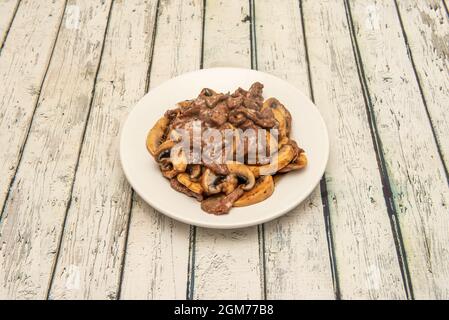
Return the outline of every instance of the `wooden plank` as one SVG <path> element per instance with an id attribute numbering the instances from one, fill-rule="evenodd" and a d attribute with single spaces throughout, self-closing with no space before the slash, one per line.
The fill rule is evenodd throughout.
<path id="1" fill-rule="evenodd" d="M 6 147 L 0 155 L 0 208 L 3 208 L 9 187 L 16 170 L 20 157 L 23 144 L 27 136 L 27 133 L 52 51 L 64 9 L 64 0 L 59 0 L 49 4 L 28 0 L 24 0 L 16 14 L 13 28 L 9 31 L 8 40 L 2 50 L 0 58 L 0 113 L 0 144 Z"/>
<path id="2" fill-rule="evenodd" d="M 133 201 L 126 254 L 121 294 L 120 299 L 186 299 L 186 292 L 189 252 L 189 226 L 175 221 L 157 212 L 145 203 L 139 196 L 135 195 Z M 154 49 L 150 79 L 151 88 L 179 74 L 200 68 L 203 12 L 203 0 L 186 1 L 178 0 L 174 1 L 162 0 L 160 5 L 156 37 Z"/>
<path id="3" fill-rule="evenodd" d="M 449 197 L 449 190 L 442 162 L 433 135 L 432 130 L 410 59 L 408 59 L 406 46 L 394 2 L 389 0 L 363 2 L 351 1 L 351 10 L 353 18 L 355 34 L 363 63 L 366 82 L 375 116 L 379 138 L 381 142 L 394 201 L 402 235 L 415 298 L 430 298 L 445 299 L 449 298 L 449 235 L 449 217 L 448 213 Z"/>
<path id="4" fill-rule="evenodd" d="M 387 209 L 383 194 L 381 181 L 361 86 L 359 80 L 343 1 L 316 1 L 308 0 L 303 2 L 306 35 L 310 63 L 312 86 L 316 103 L 322 113 L 329 131 L 331 150 L 326 173 L 326 181 L 332 232 L 341 298 L 346 299 L 397 299 L 406 297 Z"/>
<path id="5" fill-rule="evenodd" d="M 399 11 L 407 39 L 407 43 L 411 52 L 416 70 L 436 136 L 446 168 L 449 168 L 449 124 L 449 117 L 447 110 L 449 103 L 449 21 L 442 3 L 436 0 L 418 1 L 406 0 L 397 2 Z"/>
<path id="6" fill-rule="evenodd" d="M 14 18 L 20 2 L 20 0 L 4 0 L 0 2 L 0 48 L 2 47 Z"/>
<path id="7" fill-rule="evenodd" d="M 323 211 L 319 187 L 317 187 L 309 198 L 295 209 L 278 219 L 265 225 L 266 291 L 268 299 L 334 299 L 334 293 Z M 300 7 L 298 1 L 286 0 L 275 2 L 268 0 L 259 1 L 255 2 L 255 17 L 257 60 L 259 69 L 285 79 L 306 93 L 309 93 L 309 87 L 308 71 L 301 19 Z"/>
<path id="8" fill-rule="evenodd" d="M 11 298 L 34 298 L 41 299 L 46 297 L 68 203 L 79 149 L 89 108 L 96 71 L 100 58 L 104 32 L 111 1 L 93 4 L 89 1 L 73 0 L 68 2 L 66 13 L 49 67 L 23 154 L 5 209 L 0 231 L 0 241 L 3 245 L 0 256 L 0 274 L 4 275 L 0 289 L 0 296 Z M 69 19 L 71 13 L 80 18 L 72 24 Z"/>
<path id="9" fill-rule="evenodd" d="M 147 73 L 151 56 L 153 33 L 155 22 L 157 1 L 114 1 L 105 40 L 102 59 L 95 87 L 95 92 L 78 165 L 59 255 L 49 296 L 53 299 L 116 299 L 118 295 L 132 191 L 122 172 L 119 159 L 119 131 L 129 109 L 145 92 Z"/>
<path id="10" fill-rule="evenodd" d="M 238 230 L 214 230 L 202 228 L 196 228 L 196 240 L 194 249 L 193 282 L 192 298 L 197 299 L 222 299 L 226 298 L 241 299 L 259 299 L 263 298 L 262 266 L 259 257 L 258 230 L 257 226 Z M 250 25 L 245 17 L 249 15 L 249 1 L 207 1 L 205 13 L 204 56 L 204 67 L 229 66 L 251 68 L 251 58 Z"/>

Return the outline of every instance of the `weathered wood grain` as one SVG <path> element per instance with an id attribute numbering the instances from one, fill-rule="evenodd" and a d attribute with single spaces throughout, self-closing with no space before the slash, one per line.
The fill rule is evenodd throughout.
<path id="1" fill-rule="evenodd" d="M 262 267 L 259 257 L 258 227 L 252 227 L 238 230 L 213 230 L 197 227 L 194 251 L 193 280 L 193 299 L 221 299 L 225 298 L 244 299 L 258 299 L 263 298 Z M 207 1 L 205 11 L 204 58 L 204 67 L 230 66 L 251 68 L 251 54 L 250 29 L 249 20 L 244 18 L 249 16 L 249 1 Z"/>
<path id="2" fill-rule="evenodd" d="M 101 63 L 96 82 L 94 96 L 81 151 L 71 198 L 70 206 L 68 210 L 58 259 L 49 297 L 53 299 L 116 299 L 118 294 L 131 200 L 131 190 L 122 172 L 119 159 L 119 131 L 128 111 L 145 92 L 155 21 L 157 1 L 150 1 L 135 0 L 113 2 Z"/>
<path id="3" fill-rule="evenodd" d="M 0 58 L 0 145 L 7 146 L 0 155 L 0 208 L 2 208 L 12 179 L 15 173 L 20 157 L 23 144 L 25 140 L 44 77 L 52 51 L 64 9 L 64 0 L 59 0 L 51 4 L 28 0 L 24 0 L 21 4 L 16 15 L 13 27 L 9 30 L 8 40 L 3 47 Z"/>
<path id="4" fill-rule="evenodd" d="M 126 253 L 121 295 L 120 299 L 185 299 L 187 290 L 189 247 L 189 226 L 175 221 L 157 212 L 149 206 L 138 196 L 134 194 Z M 158 21 L 149 83 L 150 87 L 157 86 L 162 82 L 182 73 L 198 69 L 201 61 L 201 50 L 203 11 L 203 0 L 184 1 L 180 0 L 172 1 L 162 0 L 160 4 Z"/>
<path id="5" fill-rule="evenodd" d="M 75 24 L 68 24 L 67 15 L 65 16 L 43 86 L 29 134 L 10 194 L 5 206 L 3 219 L 0 228 L 0 240 L 2 244 L 0 256 L 0 272 L 1 276 L 0 296 L 11 298 L 45 298 L 50 280 L 69 198 L 77 159 L 94 83 L 96 70 L 100 59 L 103 36 L 109 10 L 110 1 L 93 5 L 90 1 L 70 0 L 66 9 L 79 12 L 79 21 Z M 10 106 L 9 112 L 13 111 L 14 106 Z"/>
<path id="6" fill-rule="evenodd" d="M 2 0 L 4 1 L 0 1 L 0 48 L 1 48 L 4 42 L 13 20 L 15 16 L 16 11 L 20 2 L 20 0 Z"/>
<path id="7" fill-rule="evenodd" d="M 336 273 L 336 295 L 343 298 L 406 298 L 398 255 L 388 214 L 398 218 L 414 297 L 449 299 L 449 189 L 447 184 L 449 120 L 445 110 L 449 104 L 448 49 L 449 34 L 447 0 L 357 0 L 207 1 L 203 54 L 202 49 L 203 0 L 52 1 L 4 0 L 0 2 L 0 141 L 3 148 L 0 160 L 0 298 L 45 298 L 49 291 L 49 298 L 149 299 L 166 298 L 212 298 L 334 298 L 327 238 L 331 235 Z M 134 194 L 123 176 L 118 159 L 118 131 L 129 110 L 150 87 L 179 74 L 201 67 L 227 66 L 248 67 L 257 59 L 259 69 L 276 75 L 313 94 L 330 130 L 331 153 L 323 195 L 330 205 L 323 207 L 319 188 L 299 207 L 277 220 L 264 225 L 264 241 L 257 227 L 228 231 L 193 228 L 170 219 L 153 210 Z M 331 232 L 326 234 L 323 212 L 330 214 Z"/>
<path id="8" fill-rule="evenodd" d="M 264 229 L 265 233 L 266 287 L 267 299 L 334 299 L 334 293 L 329 253 L 326 237 L 326 232 L 322 204 L 319 187 L 317 187 L 308 199 L 295 209 L 275 221 L 266 223 Z M 300 7 L 298 1 L 286 0 L 276 2 L 268 0 L 255 2 L 255 13 L 256 45 L 258 69 L 270 73 L 287 80 L 305 93 L 309 93 L 309 87 L 308 69 L 302 28 Z"/>
<path id="9" fill-rule="evenodd" d="M 312 86 L 316 103 L 326 122 L 329 132 L 331 149 L 329 161 L 326 172 L 326 181 L 332 232 L 341 298 L 346 299 L 360 298 L 365 299 L 389 299 L 406 298 L 392 232 L 390 224 L 368 120 L 367 113 L 352 46 L 344 5 L 343 1 L 303 1 L 305 28 L 310 63 Z"/>
<path id="10" fill-rule="evenodd" d="M 366 82 L 376 120 L 378 133 L 384 155 L 391 186 L 394 202 L 399 221 L 411 277 L 414 296 L 419 299 L 430 298 L 447 299 L 449 295 L 449 217 L 448 213 L 449 199 L 449 190 L 441 158 L 440 158 L 429 121 L 410 59 L 406 59 L 407 50 L 394 2 L 389 0 L 363 2 L 350 1 L 355 33 L 364 69 Z"/>
<path id="11" fill-rule="evenodd" d="M 403 1 L 397 1 L 399 11 L 413 60 L 435 133 L 446 168 L 449 168 L 449 116 L 447 110 L 449 103 L 449 20 L 444 7 L 441 1 L 433 0 L 421 1 L 405 0 Z"/>

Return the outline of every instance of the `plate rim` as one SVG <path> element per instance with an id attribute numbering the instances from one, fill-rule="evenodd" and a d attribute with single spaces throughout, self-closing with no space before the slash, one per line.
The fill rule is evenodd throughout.
<path id="1" fill-rule="evenodd" d="M 215 67 L 199 69 L 183 73 L 162 82 L 149 90 L 136 102 L 128 113 L 120 128 L 119 139 L 119 156 L 122 170 L 132 190 L 138 194 L 150 207 L 174 220 L 190 225 L 206 228 L 215 229 L 238 229 L 262 224 L 276 219 L 297 207 L 311 194 L 314 189 L 320 182 L 325 173 L 326 168 L 329 160 L 330 150 L 330 144 L 327 126 L 319 109 L 311 99 L 298 88 L 293 85 L 286 80 L 269 73 L 253 69 L 233 67 Z M 138 187 L 134 186 L 131 181 L 129 174 L 124 164 L 123 154 L 124 136 L 124 129 L 130 120 L 132 114 L 141 101 L 152 91 L 172 80 L 193 74 L 198 74 L 213 71 L 225 71 L 248 72 L 256 74 L 260 74 L 280 80 L 290 87 L 289 88 L 298 92 L 313 105 L 319 115 L 319 119 L 323 127 L 326 144 L 324 159 L 325 159 L 319 171 L 322 171 L 317 182 L 311 183 L 304 193 L 302 197 L 300 197 L 285 208 L 267 217 L 262 217 L 248 222 L 236 223 L 230 223 L 212 224 L 194 220 L 173 214 L 169 211 L 159 206 L 145 196 L 143 192 L 140 192 Z"/>

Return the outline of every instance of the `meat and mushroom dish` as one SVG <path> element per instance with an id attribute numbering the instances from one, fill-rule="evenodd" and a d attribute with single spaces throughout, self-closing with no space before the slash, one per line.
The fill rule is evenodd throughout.
<path id="1" fill-rule="evenodd" d="M 194 198 L 201 203 L 201 208 L 206 212 L 218 215 L 228 213 L 232 207 L 248 206 L 262 201 L 271 196 L 274 191 L 276 178 L 291 171 L 304 168 L 307 164 L 307 158 L 305 153 L 290 136 L 292 118 L 286 107 L 275 98 L 263 99 L 263 85 L 255 81 L 247 91 L 239 87 L 234 93 L 220 93 L 208 88 L 203 88 L 197 98 L 179 102 L 174 109 L 167 110 L 148 133 L 146 144 L 148 150 L 158 164 L 163 176 L 169 180 L 172 188 Z"/>

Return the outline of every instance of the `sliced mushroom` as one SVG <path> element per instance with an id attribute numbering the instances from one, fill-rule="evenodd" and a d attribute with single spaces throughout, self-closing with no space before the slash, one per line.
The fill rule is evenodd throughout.
<path id="1" fill-rule="evenodd" d="M 171 162 L 169 158 L 164 158 L 160 161 L 158 162 L 159 166 L 162 171 L 167 171 L 173 169 L 172 163 Z"/>
<path id="2" fill-rule="evenodd" d="M 234 191 L 237 188 L 238 184 L 238 180 L 237 176 L 233 174 L 230 174 L 226 176 L 226 177 L 219 185 L 221 192 L 225 193 L 227 195 Z"/>
<path id="3" fill-rule="evenodd" d="M 150 153 L 150 154 L 154 156 L 156 152 L 157 149 L 161 143 L 161 142 L 169 123 L 169 119 L 167 117 L 164 117 L 160 118 L 149 132 L 147 136 L 146 145 L 147 149 Z"/>
<path id="4" fill-rule="evenodd" d="M 174 169 L 172 169 L 168 170 L 162 171 L 162 175 L 166 178 L 171 179 L 177 176 L 178 172 L 178 171 Z"/>
<path id="5" fill-rule="evenodd" d="M 245 185 L 241 188 L 246 191 L 249 190 L 253 187 L 255 183 L 255 179 L 254 175 L 250 169 L 244 164 L 237 162 L 232 161 L 228 161 L 226 164 L 228 169 L 231 174 L 234 174 L 239 178 L 245 181 Z"/>
<path id="6" fill-rule="evenodd" d="M 273 177 L 273 181 L 275 185 L 278 183 L 283 175 L 282 173 L 280 174 L 276 174 L 271 177 Z"/>
<path id="7" fill-rule="evenodd" d="M 285 144 L 287 145 L 282 146 L 280 150 L 273 156 L 269 164 L 261 166 L 249 166 L 249 170 L 257 177 L 261 175 L 272 175 L 274 174 L 289 164 L 295 157 L 297 155 L 293 146 L 289 144 Z"/>
<path id="8" fill-rule="evenodd" d="M 170 156 L 170 152 L 173 147 L 176 143 L 174 141 L 170 140 L 166 140 L 161 144 L 160 145 L 155 152 L 154 156 L 159 163 L 163 158 L 169 158 Z"/>
<path id="9" fill-rule="evenodd" d="M 159 165 L 163 176 L 169 179 L 173 178 L 174 177 L 178 174 L 178 170 L 174 169 L 172 164 L 170 158 L 162 158 L 160 162 L 159 160 Z"/>
<path id="10" fill-rule="evenodd" d="M 260 166 L 256 165 L 249 165 L 246 167 L 248 167 L 251 172 L 252 172 L 255 177 L 256 178 L 260 176 L 260 174 L 259 170 Z"/>
<path id="11" fill-rule="evenodd" d="M 306 153 L 300 153 L 298 157 L 293 161 L 289 164 L 277 172 L 284 173 L 301 169 L 307 166 L 307 158 L 305 154 Z"/>
<path id="12" fill-rule="evenodd" d="M 200 178 L 201 177 L 202 169 L 200 164 L 192 164 L 188 166 L 187 171 L 189 172 L 189 176 L 191 180 L 196 180 Z"/>
<path id="13" fill-rule="evenodd" d="M 200 182 L 203 189 L 207 194 L 216 194 L 221 192 L 221 188 L 219 185 L 219 176 L 218 176 L 208 168 L 204 171 Z"/>
<path id="14" fill-rule="evenodd" d="M 234 202 L 233 206 L 238 207 L 246 206 L 254 204 L 263 201 L 272 195 L 274 191 L 274 182 L 272 176 L 261 176 L 258 180 L 254 187 L 250 190 L 245 192 L 239 199 Z"/>
<path id="15" fill-rule="evenodd" d="M 159 146 L 156 152 L 155 151 L 155 156 L 156 160 L 160 163 L 160 162 L 164 161 L 164 166 L 167 167 L 169 162 L 171 163 L 173 169 L 178 172 L 185 172 L 187 167 L 187 159 L 185 154 L 182 148 L 174 148 L 177 143 L 171 140 L 167 140 Z"/>
<path id="16" fill-rule="evenodd" d="M 177 170 L 179 172 L 185 172 L 187 167 L 187 158 L 183 149 L 183 148 L 178 147 L 180 148 L 173 148 L 170 153 L 170 158 L 173 165 L 173 168 Z"/>
<path id="17" fill-rule="evenodd" d="M 178 181 L 186 187 L 193 192 L 198 194 L 202 194 L 204 191 L 200 183 L 192 181 L 187 173 L 181 173 L 176 176 L 176 177 Z"/>
<path id="18" fill-rule="evenodd" d="M 182 139 L 183 138 L 181 133 L 180 133 L 178 129 L 171 129 L 166 138 L 176 142 L 180 142 Z"/>
<path id="19" fill-rule="evenodd" d="M 280 148 L 284 145 L 289 143 L 291 141 L 288 137 L 284 136 L 285 137 L 280 138 L 278 145 L 279 149 Z"/>

